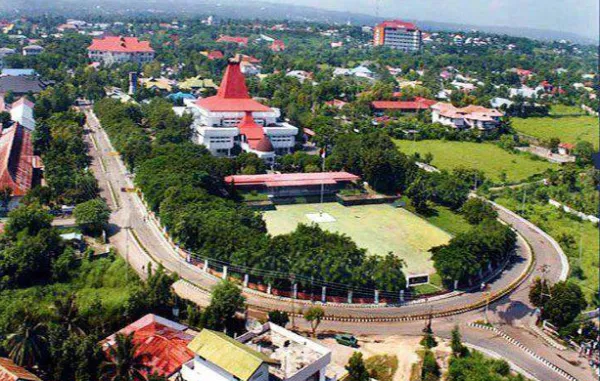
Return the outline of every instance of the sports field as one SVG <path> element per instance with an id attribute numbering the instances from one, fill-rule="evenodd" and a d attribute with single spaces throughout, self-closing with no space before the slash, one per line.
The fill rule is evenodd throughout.
<path id="1" fill-rule="evenodd" d="M 407 273 L 435 273 L 428 249 L 432 247 L 447 243 L 451 238 L 449 234 L 417 216 L 401 208 L 395 208 L 389 205 L 369 205 L 345 207 L 337 203 L 279 205 L 275 211 L 268 211 L 263 214 L 270 234 L 277 235 L 288 233 L 294 230 L 299 223 L 311 224 L 307 214 L 317 213 L 321 210 L 335 218 L 335 222 L 323 222 L 318 224 L 324 229 L 348 235 L 361 247 L 366 248 L 371 255 L 384 255 L 390 252 L 405 260 L 407 267 Z"/>
<path id="2" fill-rule="evenodd" d="M 592 143 L 597 149 L 599 137 L 599 125 L 597 117 L 586 115 L 580 116 L 557 116 L 524 118 L 511 118 L 513 128 L 520 133 L 531 136 L 538 139 L 549 139 L 555 137 L 559 139 L 563 142 L 575 144 L 579 141 L 587 141 Z"/>
<path id="3" fill-rule="evenodd" d="M 508 183 L 522 181 L 535 174 L 541 173 L 548 169 L 558 165 L 541 160 L 533 160 L 525 154 L 511 153 L 491 143 L 481 143 L 435 140 L 412 141 L 408 140 L 395 140 L 396 144 L 403 153 L 410 155 L 418 151 L 422 157 L 429 152 L 433 155 L 432 165 L 440 169 L 451 170 L 460 166 L 482 170 L 492 181 L 499 182 L 501 173 L 505 171 Z"/>

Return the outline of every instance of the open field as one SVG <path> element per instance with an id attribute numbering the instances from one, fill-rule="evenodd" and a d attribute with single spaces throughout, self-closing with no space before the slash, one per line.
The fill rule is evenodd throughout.
<path id="1" fill-rule="evenodd" d="M 547 169 L 557 166 L 546 161 L 534 160 L 523 154 L 511 153 L 491 143 L 479 143 L 436 140 L 411 141 L 407 140 L 394 140 L 400 151 L 410 155 L 418 151 L 422 156 L 430 152 L 433 156 L 433 165 L 440 169 L 450 170 L 462 166 L 481 170 L 494 182 L 500 182 L 500 175 L 503 171 L 507 174 L 507 182 L 515 182 L 522 181 L 533 175 L 541 173 Z"/>
<path id="2" fill-rule="evenodd" d="M 391 252 L 406 261 L 408 273 L 434 273 L 433 265 L 428 250 L 432 247 L 447 243 L 451 235 L 402 208 L 395 208 L 389 205 L 369 205 L 345 207 L 337 203 L 281 205 L 274 211 L 268 211 L 263 214 L 269 233 L 273 235 L 285 234 L 294 230 L 299 223 L 311 223 L 305 214 L 316 213 L 322 210 L 335 218 L 336 222 L 324 222 L 319 224 L 323 229 L 348 235 L 361 247 L 366 248 L 370 254 L 381 255 Z"/>
<path id="3" fill-rule="evenodd" d="M 587 141 L 592 143 L 597 149 L 599 137 L 599 126 L 598 119 L 593 116 L 584 115 L 580 116 L 555 116 L 543 117 L 521 118 L 512 118 L 512 125 L 515 130 L 523 134 L 531 136 L 538 139 L 547 139 L 555 137 L 561 141 L 574 144 L 580 141 Z"/>

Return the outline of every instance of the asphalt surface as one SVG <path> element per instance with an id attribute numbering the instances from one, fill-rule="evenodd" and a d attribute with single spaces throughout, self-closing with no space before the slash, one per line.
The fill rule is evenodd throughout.
<path id="1" fill-rule="evenodd" d="M 167 270 L 177 272 L 181 278 L 200 287 L 184 287 L 186 294 L 196 293 L 191 299 L 200 303 L 208 301 L 209 291 L 220 280 L 183 261 L 152 220 L 136 193 L 126 191 L 134 185 L 94 115 L 89 110 L 84 110 L 88 117 L 87 136 L 93 161 L 92 168 L 98 180 L 102 195 L 112 209 L 109 231 L 110 241 L 140 275 L 145 276 L 149 263 L 161 263 Z M 533 260 L 533 270 L 513 292 L 490 305 L 487 315 L 489 321 L 543 357 L 581 381 L 595 379 L 586 363 L 571 351 L 559 352 L 527 329 L 533 318 L 533 310 L 528 301 L 528 288 L 535 276 L 544 276 L 552 282 L 558 281 L 565 273 L 559 253 L 548 239 L 523 219 L 507 211 L 499 210 L 500 218 L 517 230 L 532 248 L 535 258 L 531 254 L 526 243 L 521 239 L 516 255 L 501 276 L 489 282 L 489 289 L 493 292 L 503 289 L 520 277 L 528 267 L 528 261 Z M 485 319 L 484 308 L 451 317 L 435 319 L 433 324 L 435 335 L 448 338 L 453 327 L 459 325 L 465 341 L 498 354 L 541 381 L 566 379 L 519 348 L 490 332 L 469 327 L 467 323 Z M 400 315 L 423 314 L 469 305 L 486 297 L 480 290 L 433 302 L 395 307 L 349 307 L 334 305 L 325 305 L 327 315 L 361 317 L 396 317 Z M 420 335 L 424 321 L 379 323 L 324 321 L 318 329 L 362 335 L 382 336 L 394 334 Z M 252 293 L 245 293 L 250 311 L 255 305 L 259 310 L 270 309 L 292 310 L 291 301 L 265 297 Z M 299 317 L 296 322 L 300 328 L 306 324 Z M 294 309 L 298 310 L 302 305 L 295 301 Z"/>

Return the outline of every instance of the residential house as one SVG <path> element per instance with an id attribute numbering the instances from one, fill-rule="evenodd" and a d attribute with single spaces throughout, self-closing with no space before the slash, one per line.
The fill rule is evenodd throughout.
<path id="1" fill-rule="evenodd" d="M 561 155 L 571 155 L 573 150 L 574 150 L 575 146 L 574 144 L 563 142 L 558 145 L 558 153 Z"/>
<path id="2" fill-rule="evenodd" d="M 16 54 L 16 50 L 15 49 L 7 48 L 0 48 L 0 68 L 1 70 L 4 66 L 4 58 L 8 57 L 8 56 Z"/>
<path id="3" fill-rule="evenodd" d="M 267 381 L 271 380 L 286 381 L 334 381 L 337 377 L 327 377 L 327 367 L 331 361 L 331 351 L 327 348 L 272 323 L 265 323 L 259 330 L 249 332 L 235 339 L 229 337 L 222 333 L 203 329 L 187 347 L 194 352 L 194 358 L 182 366 L 180 376 L 185 381 Z"/>
<path id="4" fill-rule="evenodd" d="M 0 77 L 0 95 L 4 94 L 10 91 L 15 95 L 25 95 L 30 93 L 35 94 L 40 93 L 48 85 L 37 77 L 29 76 L 18 76 L 4 75 Z"/>
<path id="5" fill-rule="evenodd" d="M 335 76 L 353 76 L 359 78 L 365 78 L 370 80 L 374 79 L 374 73 L 370 69 L 365 66 L 360 65 L 352 69 L 342 68 L 335 68 L 333 74 Z"/>
<path id="6" fill-rule="evenodd" d="M 286 76 L 292 77 L 297 79 L 302 83 L 303 83 L 307 80 L 312 80 L 313 76 L 313 73 L 301 70 L 293 70 L 286 73 Z"/>
<path id="7" fill-rule="evenodd" d="M 295 138 L 298 133 L 298 128 L 287 123 L 279 121 L 281 115 L 279 109 L 268 107 L 251 98 L 245 83 L 245 78 L 241 71 L 240 60 L 236 59 L 229 63 L 216 96 L 199 99 L 194 103 L 189 105 L 187 111 L 194 115 L 193 132 L 193 141 L 206 146 L 215 156 L 230 156 L 234 146 L 238 146 L 247 152 L 254 152 L 260 157 L 268 161 L 273 161 L 276 154 L 286 154 L 291 152 L 295 144 Z"/>
<path id="8" fill-rule="evenodd" d="M 325 105 L 333 108 L 342 109 L 347 103 L 347 102 L 337 99 L 336 99 L 329 101 L 325 102 Z"/>
<path id="9" fill-rule="evenodd" d="M 234 36 L 222 35 L 215 41 L 217 42 L 234 43 L 239 45 L 240 46 L 247 46 L 248 44 L 248 38 L 246 37 Z"/>
<path id="10" fill-rule="evenodd" d="M 486 107 L 472 105 L 462 108 L 458 108 L 449 103 L 444 103 L 440 102 L 431 106 L 432 114 L 432 123 L 438 123 L 460 129 L 465 129 L 470 128 L 485 131 L 498 127 L 501 118 L 504 114 L 498 110 L 485 108 Z"/>
<path id="11" fill-rule="evenodd" d="M 16 69 L 12 68 L 4 68 L 6 69 L 2 69 L 1 75 L 4 76 L 37 76 L 37 72 L 33 69 L 23 68 Z"/>
<path id="12" fill-rule="evenodd" d="M 152 77 L 148 78 L 140 78 L 139 80 L 143 87 L 149 90 L 162 92 L 166 92 L 170 93 L 173 89 L 173 87 L 177 84 L 176 81 L 163 77 L 156 78 Z"/>
<path id="13" fill-rule="evenodd" d="M 38 45 L 28 45 L 23 48 L 22 52 L 24 56 L 36 56 L 44 52 L 44 48 Z"/>
<path id="14" fill-rule="evenodd" d="M 524 85 L 520 87 L 522 88 L 510 88 L 509 91 L 509 97 L 512 98 L 517 97 L 515 96 L 520 96 L 524 98 L 536 98 L 540 96 L 544 91 L 543 87 L 539 86 L 534 89 L 529 87 L 525 85 Z"/>
<path id="15" fill-rule="evenodd" d="M 285 50 L 286 48 L 285 44 L 283 41 L 279 40 L 274 40 L 270 46 L 271 51 L 276 52 L 281 52 Z"/>
<path id="16" fill-rule="evenodd" d="M 219 50 L 213 50 L 209 52 L 203 52 L 202 54 L 206 56 L 209 60 L 213 60 L 222 59 L 224 58 L 224 54 Z"/>
<path id="17" fill-rule="evenodd" d="M 186 79 L 178 83 L 179 89 L 186 91 L 191 91 L 197 93 L 206 91 L 210 89 L 217 89 L 218 87 L 212 79 L 204 78 L 200 75 Z"/>
<path id="18" fill-rule="evenodd" d="M 197 333 L 186 326 L 169 320 L 153 314 L 148 314 L 114 334 L 101 341 L 102 348 L 108 358 L 110 358 L 110 348 L 116 344 L 116 334 L 131 335 L 133 342 L 136 347 L 136 354 L 145 354 L 144 363 L 149 369 L 141 372 L 145 375 L 155 374 L 159 376 L 169 378 L 179 372 L 183 364 L 194 358 L 194 352 L 187 348 Z"/>

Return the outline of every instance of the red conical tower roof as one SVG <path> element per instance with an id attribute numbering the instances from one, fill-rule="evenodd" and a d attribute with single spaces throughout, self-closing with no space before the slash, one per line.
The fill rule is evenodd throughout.
<path id="1" fill-rule="evenodd" d="M 252 112 L 246 111 L 246 112 L 239 125 L 238 126 L 241 134 L 246 136 L 247 141 L 250 143 L 251 140 L 258 141 L 265 135 L 262 127 L 256 123 L 252 115 Z"/>
<path id="2" fill-rule="evenodd" d="M 237 62 L 230 62 L 226 70 L 218 91 L 217 96 L 221 98 L 238 99 L 248 99 L 250 98 L 247 87 L 246 88 L 245 78 L 241 71 L 239 61 Z"/>
<path id="3" fill-rule="evenodd" d="M 271 142 L 267 136 L 263 135 L 262 139 L 258 142 L 254 148 L 256 151 L 263 152 L 273 152 L 274 148 Z"/>

